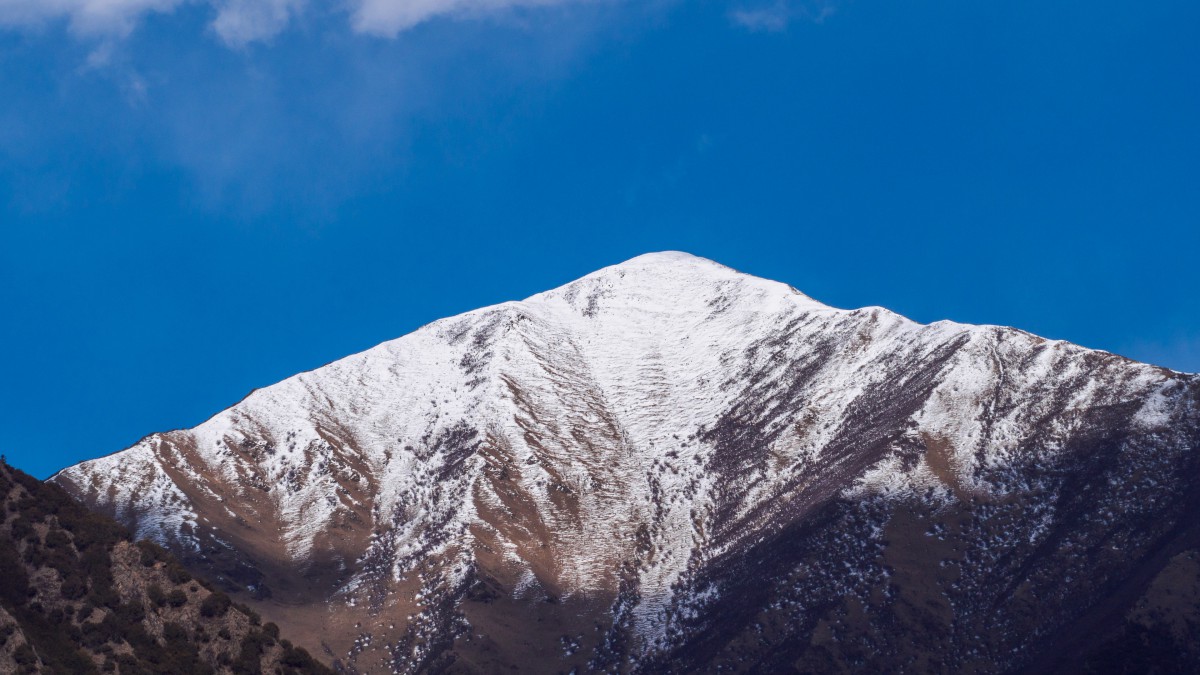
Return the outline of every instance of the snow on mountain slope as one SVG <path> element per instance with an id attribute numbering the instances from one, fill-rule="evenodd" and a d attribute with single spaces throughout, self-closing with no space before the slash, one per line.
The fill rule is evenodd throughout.
<path id="1" fill-rule="evenodd" d="M 835 501 L 916 500 L 925 505 L 973 503 L 1048 489 L 1047 476 L 1071 454 L 1074 440 L 1101 427 L 1120 430 L 1124 450 L 1193 422 L 1197 378 L 1006 328 L 940 322 L 922 326 L 881 308 L 834 310 L 788 287 L 682 253 L 657 253 L 609 267 L 555 290 L 432 323 L 409 335 L 255 392 L 194 429 L 155 434 L 123 452 L 68 468 L 51 479 L 224 579 L 282 606 L 308 606 L 304 619 L 276 618 L 293 635 L 311 626 L 312 648 L 359 672 L 432 668 L 449 657 L 483 671 L 514 658 L 601 670 L 647 663 L 702 633 L 705 611 L 721 602 L 721 569 Z M 504 641 L 514 616 L 537 603 L 562 630 Z M 1043 499 L 1019 530 L 1034 541 L 1053 530 L 1056 505 Z M 1187 441 L 1163 441 L 1154 447 L 1163 458 L 1193 451 Z"/>

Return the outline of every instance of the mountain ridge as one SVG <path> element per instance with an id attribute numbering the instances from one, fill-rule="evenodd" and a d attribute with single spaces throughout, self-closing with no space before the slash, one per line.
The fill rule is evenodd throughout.
<path id="1" fill-rule="evenodd" d="M 996 328 L 1014 331 L 1054 343 L 1060 343 L 1171 371 L 1181 375 L 1200 377 L 1200 373 L 1179 370 L 1135 359 L 1100 348 L 1086 347 L 1065 339 L 1044 338 L 1027 330 L 1007 324 L 970 323 L 947 319 L 939 319 L 926 324 L 922 324 L 884 306 L 872 305 L 861 307 L 856 310 L 841 309 L 820 302 L 791 285 L 739 272 L 733 268 L 703 257 L 679 250 L 664 250 L 641 254 L 625 261 L 604 267 L 553 289 L 536 293 L 519 300 L 508 300 L 452 315 L 423 325 L 405 334 L 353 353 L 330 360 L 317 366 L 300 371 L 273 383 L 253 388 L 225 408 L 213 414 L 190 427 L 177 427 L 151 432 L 138 439 L 128 447 L 135 447 L 153 436 L 192 429 L 204 425 L 230 408 L 236 407 L 257 392 L 280 384 L 288 380 L 315 372 L 348 358 L 358 356 L 434 324 L 466 317 L 482 312 L 537 299 L 564 289 L 573 284 L 600 275 L 606 271 L 639 262 L 653 262 L 661 260 L 682 260 L 698 262 L 786 287 L 794 293 L 832 310 L 839 311 L 884 311 L 919 325 L 930 326 L 942 324 L 971 328 Z M 91 459 L 62 467 L 47 477 L 45 481 L 54 481 L 59 474 L 80 464 L 124 452 L 127 447 Z"/>
<path id="2" fill-rule="evenodd" d="M 1028 541 L 1053 541 L 1065 509 L 1050 487 L 1075 475 L 1061 468 L 1112 442 L 1114 466 L 1142 459 L 1143 444 L 1186 459 L 1193 456 L 1198 378 L 1004 327 L 914 322 L 882 308 L 834 309 L 780 283 L 750 276 L 689 254 L 668 252 L 643 255 L 546 292 L 434 322 L 400 338 L 258 390 L 193 429 L 153 434 L 126 451 L 65 469 L 52 479 L 89 504 L 172 548 L 199 570 L 258 599 L 265 615 L 276 602 L 279 622 L 338 667 L 350 671 L 437 669 L 451 663 L 482 669 L 534 657 L 547 668 L 645 669 L 720 625 L 711 608 L 727 602 L 720 589 L 738 586 L 728 571 L 750 563 L 764 541 L 807 529 L 823 512 L 835 520 L 853 512 L 876 525 L 861 536 L 878 545 L 887 527 L 923 509 L 935 514 L 1025 499 L 1025 518 L 1014 525 Z M 498 641 L 531 606 L 569 632 Z M 860 582 L 885 585 L 885 546 L 857 563 Z M 984 591 L 969 588 L 938 591 L 943 603 Z M 1190 478 L 1160 479 L 1159 489 L 1190 489 Z M 1004 539 L 1012 555 L 1051 556 Z M 964 645 L 947 661 L 962 668 L 972 647 Z M 968 603 L 952 609 L 956 621 L 974 620 Z M 824 584 L 856 588 L 827 570 Z M 1009 645 L 1021 632 L 1014 627 L 994 640 Z M 1030 562 L 1010 572 L 1020 576 L 1037 567 Z"/>

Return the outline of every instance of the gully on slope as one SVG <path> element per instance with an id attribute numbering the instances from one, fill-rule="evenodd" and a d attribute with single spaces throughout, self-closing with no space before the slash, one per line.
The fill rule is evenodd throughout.
<path id="1" fill-rule="evenodd" d="M 153 434 L 128 450 L 66 469 L 51 479 L 88 504 L 169 547 L 202 574 L 256 599 L 259 609 L 311 650 L 347 672 L 524 669 L 542 671 L 796 667 L 998 671 L 1033 663 L 1065 641 L 1083 655 L 1121 637 L 1127 615 L 1161 572 L 1192 550 L 1186 515 L 1196 500 L 1199 378 L 1005 327 L 915 323 L 882 308 L 832 309 L 789 287 L 681 253 L 657 253 L 606 268 L 555 290 L 432 323 L 403 337 L 255 392 L 194 429 Z M 1134 578 L 1128 598 L 1091 642 L 1070 641 L 1066 630 Z"/>

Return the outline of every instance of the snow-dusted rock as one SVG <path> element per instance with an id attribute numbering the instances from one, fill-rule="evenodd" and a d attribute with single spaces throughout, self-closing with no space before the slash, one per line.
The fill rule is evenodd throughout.
<path id="1" fill-rule="evenodd" d="M 196 566 L 261 598 L 264 612 L 348 669 L 409 671 L 456 661 L 484 671 L 514 661 L 536 669 L 662 667 L 689 645 L 710 645 L 708 666 L 736 653 L 712 634 L 741 634 L 761 610 L 783 616 L 796 584 L 823 584 L 811 596 L 887 602 L 888 537 L 899 507 L 935 524 L 944 514 L 971 512 L 984 521 L 1011 507 L 1002 529 L 964 542 L 966 567 L 1063 543 L 1061 523 L 1082 513 L 1059 494 L 1089 452 L 1109 452 L 1111 464 L 1155 481 L 1136 497 L 1175 504 L 1183 490 L 1168 469 L 1194 463 L 1198 378 L 1007 328 L 951 323 L 918 324 L 881 308 L 835 310 L 791 288 L 682 253 L 655 253 L 609 267 L 553 291 L 438 321 L 408 335 L 262 389 L 193 429 L 151 435 L 128 450 L 66 469 L 51 480 L 189 558 Z M 1033 622 L 987 638 L 958 636 L 947 663 L 975 663 L 972 649 L 1021 664 L 1023 646 L 1045 627 Z M 975 626 L 976 581 L 965 567 L 943 594 L 954 626 Z M 794 551 L 766 566 L 763 546 L 779 540 L 820 542 L 836 558 L 838 529 L 854 536 L 840 561 L 811 562 L 812 550 Z M 1096 488 L 1089 518 L 1121 517 L 1123 488 Z M 822 608 L 796 620 L 783 639 L 816 644 Z M 741 585 L 754 568 L 770 593 L 751 601 Z M 732 603 L 761 603 L 736 627 L 725 618 Z"/>

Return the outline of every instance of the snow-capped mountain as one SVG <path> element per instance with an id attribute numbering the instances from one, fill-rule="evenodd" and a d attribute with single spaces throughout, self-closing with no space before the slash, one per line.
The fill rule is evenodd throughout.
<path id="1" fill-rule="evenodd" d="M 763 668 L 995 671 L 1016 667 L 1052 668 L 1057 659 L 1091 654 L 1103 630 L 1120 631 L 1127 610 L 1195 545 L 1200 473 L 1200 378 L 1002 327 L 913 322 L 882 308 L 835 310 L 788 287 L 682 253 L 657 253 L 606 268 L 555 290 L 432 323 L 404 337 L 257 391 L 194 429 L 152 435 L 125 451 L 66 469 L 51 479 L 81 499 L 173 549 L 198 570 L 244 591 L 270 619 L 344 671 L 493 670 L 515 666 L 532 671 Z"/>

